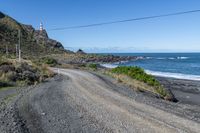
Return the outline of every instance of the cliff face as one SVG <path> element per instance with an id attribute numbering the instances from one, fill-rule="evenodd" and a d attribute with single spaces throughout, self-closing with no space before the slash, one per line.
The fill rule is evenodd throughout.
<path id="1" fill-rule="evenodd" d="M 53 48 L 51 49 L 56 48 L 61 50 L 65 50 L 64 49 L 63 45 L 59 42 L 55 40 L 49 38 L 47 33 L 46 30 L 41 31 L 39 30 L 35 30 L 32 26 L 28 25 L 23 25 L 23 28 L 27 30 L 25 31 L 29 31 L 27 32 L 31 34 L 29 35 L 33 35 L 33 39 L 35 39 L 36 43 L 39 44 L 43 44 L 50 48 Z"/>
<path id="2" fill-rule="evenodd" d="M 49 54 L 58 53 L 67 52 L 61 43 L 55 40 L 49 38 L 47 33 L 44 29 L 43 31 L 36 30 L 30 25 L 25 25 L 18 22 L 12 18 L 0 12 L 0 54 L 2 54 L 6 53 L 6 47 L 7 47 L 9 54 L 15 54 L 16 46 L 17 43 L 18 45 L 18 30 L 22 31 L 21 32 L 21 48 L 23 55 L 28 56 L 35 56 Z"/>

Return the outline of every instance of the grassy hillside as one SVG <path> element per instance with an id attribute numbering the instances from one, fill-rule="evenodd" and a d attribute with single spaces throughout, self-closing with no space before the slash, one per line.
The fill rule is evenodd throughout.
<path id="1" fill-rule="evenodd" d="M 16 44 L 18 44 L 18 30 L 22 31 L 21 32 L 21 48 L 24 58 L 26 58 L 30 56 L 36 56 L 54 53 L 61 53 L 65 52 L 64 48 L 63 48 L 62 44 L 54 40 L 48 38 L 47 32 L 45 30 L 41 32 L 39 31 L 34 29 L 33 27 L 29 25 L 25 25 L 18 22 L 12 18 L 0 12 L 0 54 L 4 54 L 5 56 L 6 50 L 6 45 L 7 45 L 9 56 L 11 56 L 15 55 L 16 48 Z"/>

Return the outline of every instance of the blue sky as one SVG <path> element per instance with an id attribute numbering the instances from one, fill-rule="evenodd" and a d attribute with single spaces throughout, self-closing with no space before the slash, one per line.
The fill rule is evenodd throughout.
<path id="1" fill-rule="evenodd" d="M 183 11 L 200 9 L 200 0 L 47 0 L 31 0 L 33 1 L 25 0 L 0 0 L 0 10 L 16 19 L 20 22 L 33 25 L 38 30 L 40 21 L 44 22 L 44 26 L 47 30 L 50 37 L 59 41 L 67 48 L 74 49 L 82 48 L 88 52 L 200 52 L 200 12 L 196 13 L 179 16 L 175 16 L 155 19 L 122 23 L 88 28 L 59 31 L 49 31 L 48 29 L 71 26 L 81 25 L 127 19 L 147 16 L 163 14 Z"/>

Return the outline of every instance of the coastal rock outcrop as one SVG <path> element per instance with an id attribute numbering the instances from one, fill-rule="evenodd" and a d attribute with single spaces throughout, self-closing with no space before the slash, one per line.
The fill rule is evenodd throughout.
<path id="1" fill-rule="evenodd" d="M 87 54 L 81 49 L 80 49 L 75 53 L 80 54 Z"/>
<path id="2" fill-rule="evenodd" d="M 43 30 L 38 30 L 34 29 L 31 25 L 28 25 L 22 24 L 18 22 L 12 18 L 0 12 L 0 54 L 3 53 L 7 52 L 7 53 L 15 55 L 16 48 L 16 44 L 18 44 L 19 34 L 18 33 L 19 29 L 21 32 L 21 49 L 23 56 L 33 56 L 44 55 L 53 53 L 57 53 L 70 52 L 70 51 L 65 50 L 62 44 L 59 42 L 55 40 L 49 38 L 47 33 L 46 30 L 42 29 Z"/>
<path id="3" fill-rule="evenodd" d="M 33 35 L 33 39 L 39 44 L 43 44 L 47 46 L 47 47 L 54 48 L 58 48 L 64 50 L 64 49 L 63 45 L 59 42 L 55 40 L 49 38 L 46 30 L 41 30 L 43 31 L 37 30 L 36 30 L 30 25 L 23 25 L 24 29 L 26 29 L 31 36 L 31 34 Z"/>

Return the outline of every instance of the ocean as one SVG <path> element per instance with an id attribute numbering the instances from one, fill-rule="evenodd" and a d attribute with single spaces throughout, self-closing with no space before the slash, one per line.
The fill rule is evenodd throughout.
<path id="1" fill-rule="evenodd" d="M 200 53 L 111 53 L 112 55 L 127 56 L 141 56 L 146 58 L 135 61 L 120 62 L 111 64 L 104 64 L 102 65 L 108 67 L 125 66 L 138 66 L 143 68 L 147 73 L 157 76 L 165 77 L 169 77 L 181 79 L 195 80 L 199 80 L 200 82 Z"/>

